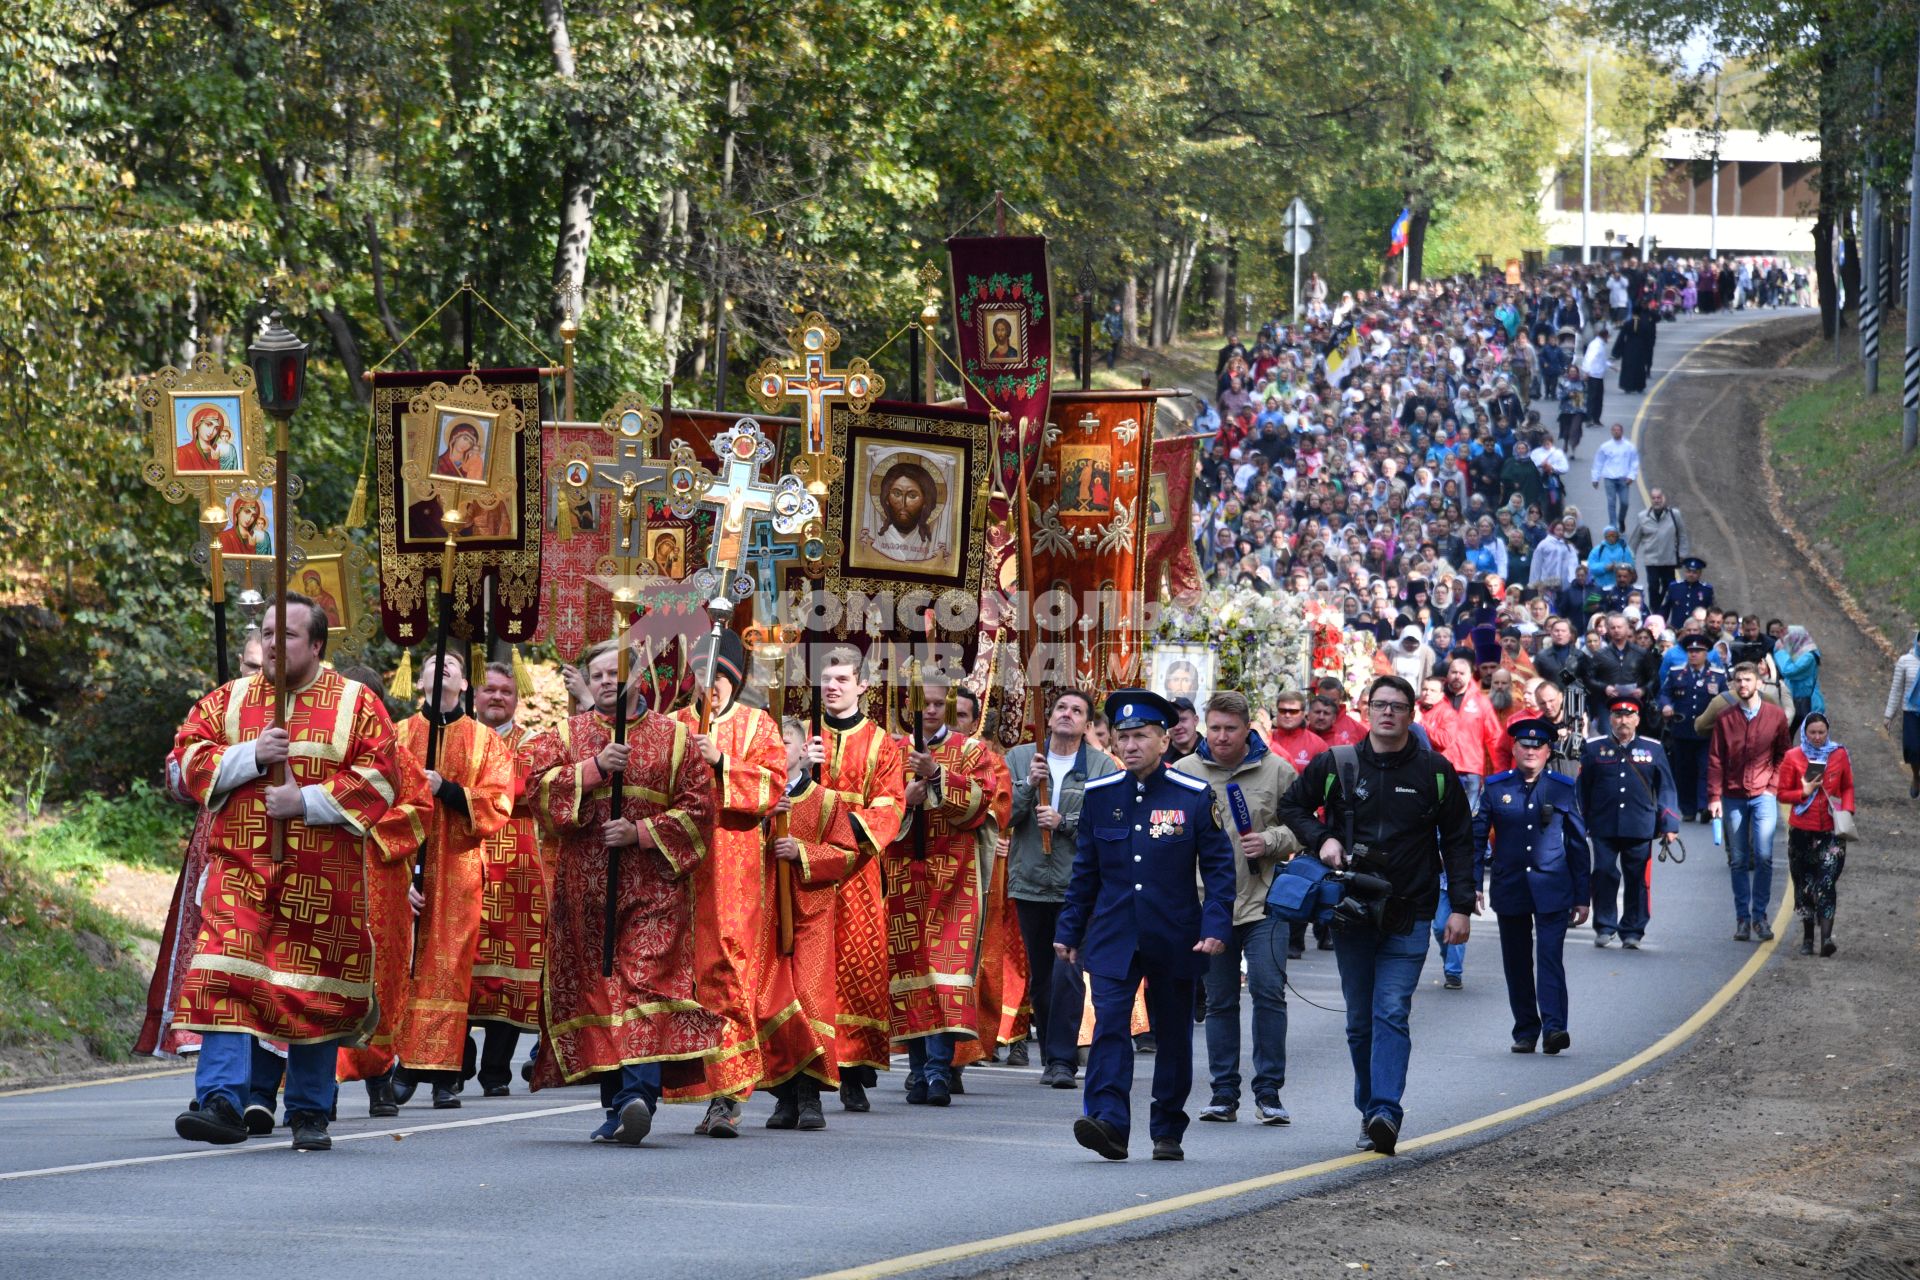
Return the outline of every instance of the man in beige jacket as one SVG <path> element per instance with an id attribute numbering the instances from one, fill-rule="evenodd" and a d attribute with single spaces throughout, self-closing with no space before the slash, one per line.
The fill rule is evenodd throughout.
<path id="1" fill-rule="evenodd" d="M 1285 998 L 1286 924 L 1267 916 L 1266 897 L 1277 867 L 1301 849 L 1297 837 L 1276 818 L 1277 803 L 1296 779 L 1296 771 L 1252 730 L 1249 699 L 1236 691 L 1214 693 L 1205 706 L 1205 741 L 1173 768 L 1210 783 L 1222 826 L 1236 840 L 1236 889 L 1232 936 L 1223 952 L 1212 957 L 1206 980 L 1206 1037 L 1212 1089 L 1211 1103 L 1198 1114 L 1204 1122 L 1236 1121 L 1240 1098 L 1240 995 L 1242 958 L 1253 1007 L 1253 1099 L 1260 1124 L 1281 1126 L 1291 1121 L 1279 1094 L 1284 1084 L 1287 1017 Z M 1230 782 L 1241 790 L 1251 817 L 1251 829 L 1240 834 L 1225 790 Z M 1179 1051 L 1179 1045 L 1164 1045 L 1162 1052 Z"/>

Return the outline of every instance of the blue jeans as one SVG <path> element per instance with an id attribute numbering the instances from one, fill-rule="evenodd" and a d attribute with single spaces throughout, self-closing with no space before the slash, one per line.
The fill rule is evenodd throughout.
<path id="1" fill-rule="evenodd" d="M 1627 520 L 1634 483 L 1632 479 L 1606 478 L 1604 484 L 1608 515 L 1607 523 L 1619 530 L 1624 540 L 1627 530 Z"/>
<path id="2" fill-rule="evenodd" d="M 287 1063 L 257 1038 L 252 1038 L 250 1053 L 250 1078 L 246 1101 L 249 1106 L 257 1104 L 272 1112 L 276 1109 L 283 1074 Z"/>
<path id="3" fill-rule="evenodd" d="M 620 1114 L 620 1109 L 636 1099 L 647 1104 L 647 1111 L 658 1111 L 660 1107 L 660 1064 L 656 1062 L 638 1062 L 599 1073 L 601 1105 L 607 1109 L 607 1117 L 610 1121 Z"/>
<path id="4" fill-rule="evenodd" d="M 1400 1101 L 1404 1091 L 1411 1049 L 1409 1021 L 1411 1001 L 1426 957 L 1432 921 L 1418 921 L 1407 935 L 1383 935 L 1369 927 L 1334 926 L 1334 947 L 1347 1014 L 1347 1037 L 1354 1074 L 1354 1102 L 1364 1121 L 1384 1113 L 1398 1127 L 1404 1114 Z"/>
<path id="5" fill-rule="evenodd" d="M 1285 1082 L 1288 1017 L 1285 996 L 1287 925 L 1271 915 L 1258 921 L 1234 926 L 1224 952 L 1211 958 L 1206 976 L 1206 1038 L 1212 1098 L 1238 1101 L 1240 1094 L 1240 999 L 1241 957 L 1245 955 L 1247 985 L 1253 1008 L 1253 1066 L 1252 1091 L 1255 1100 L 1277 1099 Z"/>
<path id="6" fill-rule="evenodd" d="M 1773 845 L 1778 816 L 1778 803 L 1774 795 L 1764 793 L 1753 797 L 1722 796 L 1732 887 L 1737 923 L 1764 921 L 1768 915 L 1773 867 Z"/>
<path id="7" fill-rule="evenodd" d="M 910 1039 L 906 1043 L 909 1062 L 908 1085 L 923 1082 L 930 1084 L 937 1080 L 950 1084 L 953 1074 L 954 1036 L 950 1031 Z"/>
<path id="8" fill-rule="evenodd" d="M 1443 940 L 1447 916 L 1450 912 L 1447 877 L 1444 871 L 1440 874 L 1440 898 L 1442 907 L 1446 910 L 1436 912 L 1431 929 L 1434 941 L 1441 947 L 1443 962 L 1443 974 L 1451 976 L 1463 976 L 1467 943 L 1446 944 Z M 1461 775 L 1464 781 L 1465 777 L 1472 776 L 1479 782 L 1478 775 Z"/>
<path id="9" fill-rule="evenodd" d="M 253 1093 L 255 1037 L 243 1032 L 204 1032 L 195 1072 L 196 1098 L 203 1109 L 214 1096 L 223 1096 L 239 1113 Z M 314 1044 L 290 1045 L 286 1065 L 286 1113 L 317 1112 L 324 1116 L 332 1110 L 336 1093 L 335 1070 L 338 1042 L 331 1040 Z M 277 1055 L 266 1054 L 278 1063 Z"/>

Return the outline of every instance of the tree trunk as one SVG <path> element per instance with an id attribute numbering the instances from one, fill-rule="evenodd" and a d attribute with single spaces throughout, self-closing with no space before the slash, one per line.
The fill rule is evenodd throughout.
<path id="1" fill-rule="evenodd" d="M 598 174 L 591 160 L 592 130 L 584 111 L 569 110 L 566 115 L 569 138 L 568 153 L 562 167 L 560 222 L 552 280 L 554 288 L 550 327 L 557 333 L 558 325 L 568 317 L 568 298 L 574 299 L 576 309 L 583 296 L 585 274 L 592 234 Z M 567 84 L 569 92 L 577 91 L 575 62 L 563 0 L 542 0 L 542 20 L 549 38 L 556 75 Z"/>
<path id="2" fill-rule="evenodd" d="M 1223 336 L 1231 336 L 1233 328 L 1229 258 L 1230 242 L 1209 255 L 1209 278 L 1208 292 L 1213 311 L 1220 317 L 1220 328 Z"/>
<path id="3" fill-rule="evenodd" d="M 1237 268 L 1238 246 L 1237 238 L 1230 236 L 1227 245 L 1224 276 L 1225 281 L 1222 320 L 1223 333 L 1225 337 L 1232 338 L 1238 335 L 1240 317 L 1238 276 Z"/>
<path id="4" fill-rule="evenodd" d="M 1155 262 L 1151 278 L 1150 311 L 1147 327 L 1147 345 L 1151 348 L 1157 348 L 1162 345 L 1161 331 L 1167 306 L 1169 278 L 1169 264 L 1163 260 Z"/>
<path id="5" fill-rule="evenodd" d="M 1122 346 L 1138 346 L 1140 342 L 1139 331 L 1139 290 L 1137 277 L 1131 274 L 1123 282 L 1121 301 L 1122 305 Z"/>
<path id="6" fill-rule="evenodd" d="M 1861 261 L 1858 244 L 1857 219 L 1851 219 L 1843 224 L 1842 231 L 1845 259 L 1841 269 L 1845 297 L 1856 305 L 1865 293 L 1861 276 Z"/>
<path id="7" fill-rule="evenodd" d="M 1172 274 L 1169 303 L 1162 333 L 1162 345 L 1170 345 L 1179 335 L 1180 318 L 1186 292 L 1191 279 L 1199 248 L 1199 235 L 1182 240 L 1178 248 L 1175 261 L 1171 268 Z"/>

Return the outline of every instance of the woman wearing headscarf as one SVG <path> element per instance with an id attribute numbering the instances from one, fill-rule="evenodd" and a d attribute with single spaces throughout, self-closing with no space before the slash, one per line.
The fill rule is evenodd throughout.
<path id="1" fill-rule="evenodd" d="M 1845 843 L 1836 836 L 1834 811 L 1854 812 L 1855 796 L 1850 760 L 1846 749 L 1832 739 L 1826 715 L 1812 710 L 1803 719 L 1797 745 L 1784 756 L 1778 775 L 1778 800 L 1789 807 L 1789 867 L 1804 931 L 1801 954 L 1813 955 L 1816 924 L 1820 934 L 1820 955 L 1831 956 L 1838 950 L 1832 939 L 1838 877 L 1844 869 Z"/>
<path id="2" fill-rule="evenodd" d="M 1897 660 L 1884 714 L 1886 724 L 1889 729 L 1897 709 L 1902 714 L 1902 757 L 1910 772 L 1909 798 L 1920 798 L 1920 633 L 1916 633 L 1911 649 Z"/>
<path id="3" fill-rule="evenodd" d="M 1601 541 L 1595 544 L 1586 559 L 1591 580 L 1600 583 L 1610 583 L 1613 579 L 1613 566 L 1622 562 L 1633 568 L 1634 559 L 1631 551 L 1621 539 L 1618 528 L 1610 524 L 1604 527 Z"/>
<path id="4" fill-rule="evenodd" d="M 1790 729 L 1796 733 L 1810 712 L 1825 712 L 1825 703 L 1819 687 L 1820 653 L 1806 627 L 1795 625 L 1789 627 L 1776 646 L 1774 659 L 1781 678 L 1794 698 L 1795 710 Z"/>

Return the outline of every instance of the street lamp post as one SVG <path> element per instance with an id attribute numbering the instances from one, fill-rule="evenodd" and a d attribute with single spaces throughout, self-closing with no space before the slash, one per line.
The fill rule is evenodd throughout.
<path id="1" fill-rule="evenodd" d="M 1589 48 L 1586 61 L 1584 130 L 1583 135 L 1582 226 L 1581 261 L 1583 265 L 1590 265 L 1592 244 L 1590 229 L 1592 206 L 1592 144 L 1593 122 L 1593 89 L 1592 78 L 1593 54 Z"/>

